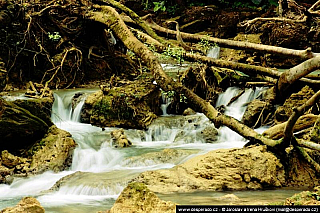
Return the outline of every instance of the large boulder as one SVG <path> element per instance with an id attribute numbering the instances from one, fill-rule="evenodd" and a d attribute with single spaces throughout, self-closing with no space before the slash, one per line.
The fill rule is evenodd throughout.
<path id="1" fill-rule="evenodd" d="M 0 150 L 7 150 L 13 153 L 20 153 L 22 149 L 26 149 L 33 145 L 36 141 L 40 139 L 45 135 L 48 130 L 49 126 L 46 122 L 31 113 L 27 110 L 11 102 L 6 101 L 0 97 L 0 139 L 1 137 L 0 146 Z"/>
<path id="2" fill-rule="evenodd" d="M 204 155 L 195 157 L 182 164 L 169 169 L 143 172 L 136 180 L 146 184 L 151 191 L 160 193 L 181 192 L 187 192 L 197 190 L 233 190 L 260 189 L 272 187 L 279 187 L 285 185 L 286 181 L 285 176 L 285 169 L 279 160 L 275 155 L 267 151 L 267 146 L 253 146 L 240 149 L 225 149 L 212 151 Z"/>
<path id="3" fill-rule="evenodd" d="M 44 137 L 32 146 L 24 155 L 26 157 L 21 157 L 14 155 L 10 153 L 6 150 L 2 151 L 0 158 L 0 183 L 9 183 L 14 176 L 27 176 L 30 174 L 38 174 L 48 170 L 51 170 L 56 172 L 61 171 L 71 165 L 72 155 L 73 149 L 75 148 L 76 144 L 69 133 L 63 130 L 59 129 L 54 125 L 49 128 L 48 133 Z"/>
<path id="4" fill-rule="evenodd" d="M 37 99 L 36 98 L 24 99 L 19 99 L 14 101 L 13 103 L 20 107 L 25 109 L 29 111 L 29 112 L 43 120 L 48 126 L 54 125 L 53 124 L 51 120 L 51 111 L 54 100 L 53 96 L 50 97 L 41 98 Z"/>
<path id="5" fill-rule="evenodd" d="M 137 129 L 146 128 L 160 113 L 160 103 L 161 93 L 158 86 L 147 80 L 139 80 L 132 82 L 128 82 L 118 87 L 114 87 L 110 88 L 102 85 L 101 90 L 89 96 L 86 100 L 81 112 L 81 122 L 90 123 L 93 125 L 101 127 L 109 127 L 113 126 L 129 128 L 139 128 Z"/>
<path id="6" fill-rule="evenodd" d="M 159 198 L 156 194 L 148 189 L 146 185 L 142 183 L 132 182 L 124 189 L 116 201 L 111 210 L 106 212 L 112 213 L 125 212 L 145 213 L 143 212 L 153 213 L 164 212 L 171 213 L 169 212 L 175 213 L 176 204 L 169 201 L 164 201 Z"/>
<path id="7" fill-rule="evenodd" d="M 13 207 L 9 207 L 4 209 L 0 211 L 0 213 L 44 213 L 45 211 L 45 210 L 35 198 L 29 197 L 24 197 L 17 205 Z"/>
<path id="8" fill-rule="evenodd" d="M 31 161 L 30 165 L 29 172 L 36 173 L 40 173 L 45 171 L 50 170 L 57 172 L 63 170 L 71 165 L 72 155 L 73 151 L 76 146 L 76 144 L 72 137 L 70 133 L 60 129 L 54 125 L 50 127 L 48 132 L 42 140 L 34 145 L 29 151 L 31 157 Z"/>

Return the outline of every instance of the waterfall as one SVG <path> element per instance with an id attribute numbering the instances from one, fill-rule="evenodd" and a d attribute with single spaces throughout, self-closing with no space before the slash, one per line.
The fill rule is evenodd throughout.
<path id="1" fill-rule="evenodd" d="M 164 92 L 161 93 L 162 99 L 161 109 L 163 114 L 161 115 L 166 116 L 168 116 L 167 111 L 167 109 L 169 105 L 172 101 L 172 99 L 173 98 L 169 97 L 168 93 Z"/>
<path id="2" fill-rule="evenodd" d="M 247 107 L 247 104 L 256 98 L 265 88 L 259 87 L 255 88 L 255 90 L 251 88 L 247 88 L 243 91 L 236 87 L 229 87 L 224 93 L 220 94 L 216 103 L 216 107 L 225 106 L 225 114 L 233 117 L 237 119 L 237 120 L 241 120 L 245 111 Z M 227 127 L 224 126 L 220 128 L 220 137 L 219 141 L 245 141 L 245 139 L 241 136 Z M 227 106 L 230 102 L 233 97 L 234 97 L 241 93 L 239 92 L 243 92 L 243 94 L 241 95 L 234 101 L 228 106 Z"/>
<path id="3" fill-rule="evenodd" d="M 167 105 L 171 100 L 163 95 L 163 114 L 150 125 L 147 130 L 124 130 L 128 138 L 134 145 L 130 148 L 119 149 L 112 147 L 110 132 L 116 128 L 107 128 L 103 131 L 97 127 L 79 122 L 81 108 L 84 103 L 84 99 L 79 99 L 76 106 L 72 107 L 73 96 L 80 90 L 67 90 L 65 91 L 56 91 L 54 95 L 55 99 L 52 109 L 52 121 L 60 128 L 69 132 L 78 145 L 74 151 L 71 167 L 66 171 L 57 173 L 49 172 L 27 178 L 15 178 L 11 185 L 0 184 L 0 209 L 15 205 L 14 201 L 20 200 L 22 196 L 33 196 L 37 198 L 48 212 L 85 212 L 92 211 L 93 206 L 97 207 L 96 212 L 103 209 L 102 205 L 107 202 L 109 209 L 128 182 L 144 171 L 167 168 L 171 168 L 193 156 L 216 149 L 242 147 L 245 143 L 244 139 L 226 127 L 220 127 L 218 140 L 208 144 L 201 132 L 206 128 L 213 125 L 206 116 L 201 113 L 187 116 L 173 116 L 167 115 L 166 110 Z M 232 103 L 227 106 L 231 99 L 241 92 L 239 88 L 231 87 L 219 96 L 216 107 L 225 105 L 225 113 L 240 120 L 246 108 L 246 103 L 250 101 L 260 93 L 263 88 L 248 89 Z M 162 156 L 158 153 L 165 149 L 175 149 L 193 151 L 194 154 L 184 154 L 175 158 L 169 155 Z M 64 179 L 62 186 L 55 192 L 45 192 L 59 179 L 68 175 L 72 175 L 77 171 L 83 171 L 73 179 Z M 85 90 L 80 92 L 90 93 L 97 90 Z"/>
<path id="4" fill-rule="evenodd" d="M 210 57 L 215 59 L 219 59 L 220 55 L 220 47 L 218 46 L 213 46 L 215 47 L 210 47 L 212 48 L 208 49 L 207 53 L 207 57 Z"/>

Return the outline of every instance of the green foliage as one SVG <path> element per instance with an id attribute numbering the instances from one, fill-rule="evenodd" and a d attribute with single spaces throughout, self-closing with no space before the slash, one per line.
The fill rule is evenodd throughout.
<path id="1" fill-rule="evenodd" d="M 61 38 L 60 34 L 58 33 L 60 32 L 52 32 L 54 33 L 48 32 L 48 36 L 50 40 L 55 41 L 59 41 Z"/>
<path id="2" fill-rule="evenodd" d="M 206 38 L 202 38 L 200 42 L 198 43 L 201 48 L 206 52 L 208 52 L 206 51 L 210 49 L 210 48 L 218 46 L 216 43 L 211 43 L 208 38 L 210 37 L 207 35 Z"/>
<path id="3" fill-rule="evenodd" d="M 165 1 L 161 1 L 157 2 L 153 2 L 154 6 L 154 12 L 162 11 L 162 12 L 166 11 Z"/>
<path id="4" fill-rule="evenodd" d="M 185 51 L 181 48 L 171 48 L 169 45 L 168 49 L 167 47 L 163 53 L 163 55 L 167 58 L 171 57 L 177 59 L 180 64 L 183 62 L 184 62 L 184 58 L 183 58 L 185 54 Z"/>

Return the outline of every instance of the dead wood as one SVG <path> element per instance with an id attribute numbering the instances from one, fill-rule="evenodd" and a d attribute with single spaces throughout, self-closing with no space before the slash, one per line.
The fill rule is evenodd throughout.
<path id="1" fill-rule="evenodd" d="M 284 55 L 290 57 L 297 57 L 303 59 L 313 58 L 316 54 L 311 51 L 311 49 L 301 50 L 297 50 L 280 47 L 271 46 L 267 45 L 252 43 L 248 42 L 236 41 L 225 39 L 216 38 L 208 36 L 189 34 L 191 33 L 180 32 L 181 36 L 184 41 L 193 42 L 199 42 L 202 40 L 207 40 L 210 42 L 215 43 L 222 47 L 230 48 L 235 49 L 243 49 L 251 51 L 254 51 L 279 55 Z M 148 18 L 147 22 L 151 28 L 158 32 L 168 35 L 174 36 L 178 33 L 176 31 L 165 28 L 158 25 L 149 18 Z"/>
<path id="2" fill-rule="evenodd" d="M 298 132 L 304 129 L 306 129 L 313 126 L 316 121 L 318 117 L 317 115 L 309 114 L 299 117 L 293 128 L 293 133 Z M 284 131 L 287 124 L 287 122 L 282 122 L 284 123 L 278 124 L 269 128 L 265 131 L 264 130 L 263 135 L 269 138 L 277 140 L 278 139 L 282 138 L 284 135 Z"/>

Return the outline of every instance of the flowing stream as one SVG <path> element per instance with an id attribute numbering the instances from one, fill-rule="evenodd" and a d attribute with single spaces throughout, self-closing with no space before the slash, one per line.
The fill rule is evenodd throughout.
<path id="1" fill-rule="evenodd" d="M 166 114 L 167 102 L 162 106 L 165 116 L 160 116 L 146 131 L 132 129 L 124 131 L 133 144 L 130 148 L 117 149 L 111 146 L 110 132 L 116 128 L 107 128 L 103 132 L 101 128 L 79 122 L 81 108 L 84 102 L 80 101 L 76 107 L 72 109 L 72 98 L 76 93 L 81 92 L 88 94 L 97 90 L 82 89 L 76 90 L 61 90 L 54 92 L 55 100 L 52 111 L 52 121 L 60 128 L 70 132 L 78 145 L 74 152 L 72 164 L 69 170 L 57 173 L 49 172 L 26 178 L 15 178 L 11 185 L 0 184 L 0 209 L 15 205 L 23 196 L 31 196 L 36 197 L 47 212 L 95 212 L 110 209 L 116 199 L 129 181 L 143 171 L 170 168 L 187 160 L 196 155 L 202 154 L 215 149 L 241 147 L 245 144 L 245 139 L 225 127 L 220 127 L 218 139 L 215 143 L 206 143 L 200 132 L 208 126 L 212 125 L 204 115 L 199 113 L 191 116 L 171 116 Z M 262 88 L 254 90 L 248 89 L 235 101 L 227 107 L 225 113 L 240 120 L 246 108 L 246 103 L 257 97 Z M 194 196 L 193 201 L 199 204 L 216 204 L 211 200 L 220 193 L 209 192 L 190 193 L 165 195 L 158 196 L 184 204 L 190 203 L 190 196 Z M 218 97 L 217 106 L 227 105 L 234 96 L 238 95 L 241 89 L 232 87 Z M 59 179 L 76 172 L 75 176 L 66 181 L 56 192 L 48 191 Z M 180 154 L 163 158 L 156 157 L 167 149 L 178 150 Z M 258 199 L 256 194 L 250 196 L 250 192 L 240 192 L 249 202 Z M 278 201 L 292 195 L 295 191 L 280 192 Z M 270 193 L 270 202 L 274 200 L 274 193 Z M 262 197 L 268 196 L 266 192 Z"/>

